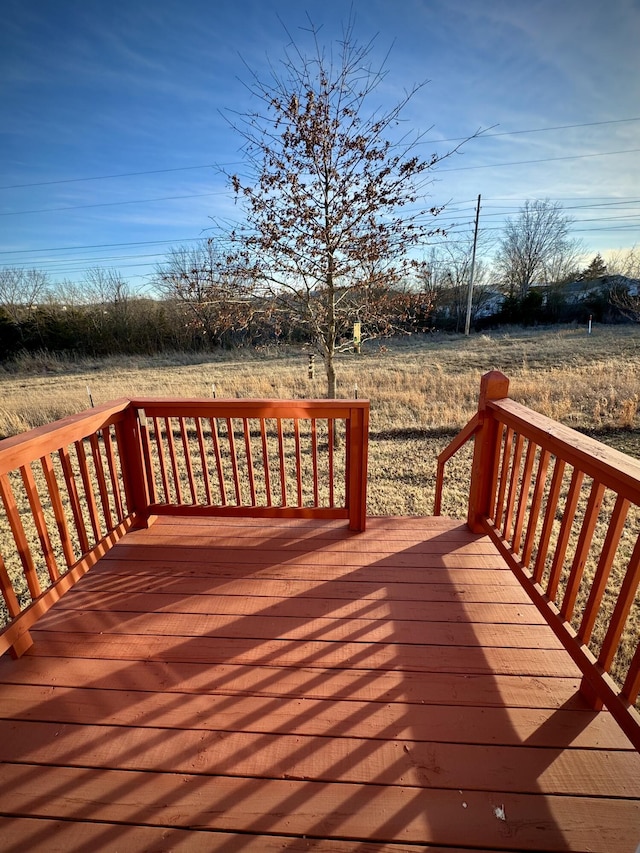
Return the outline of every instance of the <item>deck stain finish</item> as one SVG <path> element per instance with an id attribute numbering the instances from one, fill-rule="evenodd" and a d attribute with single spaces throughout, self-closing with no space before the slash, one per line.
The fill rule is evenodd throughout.
<path id="1" fill-rule="evenodd" d="M 413 853 L 418 850 L 634 851 L 640 839 L 640 758 L 607 712 L 592 713 L 578 693 L 580 674 L 488 539 L 449 519 L 369 519 L 366 533 L 352 534 L 341 521 L 181 518 L 165 516 L 147 529 L 129 532 L 33 629 L 34 647 L 19 660 L 0 657 L 0 847 L 9 850 L 213 850 Z"/>

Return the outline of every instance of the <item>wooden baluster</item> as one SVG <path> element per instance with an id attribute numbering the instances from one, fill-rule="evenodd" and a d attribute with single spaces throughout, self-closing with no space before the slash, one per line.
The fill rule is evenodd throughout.
<path id="1" fill-rule="evenodd" d="M 99 542 L 102 536 L 98 515 L 98 510 L 91 482 L 83 441 L 75 441 L 75 446 L 81 478 L 83 485 L 89 518 L 94 537 L 94 542 Z"/>
<path id="2" fill-rule="evenodd" d="M 491 498 L 489 503 L 488 518 L 493 519 L 497 525 L 496 512 L 498 497 L 498 481 L 500 469 L 501 457 L 501 449 L 503 442 L 503 436 L 506 431 L 506 427 L 501 423 L 497 423 L 497 429 L 495 449 L 493 465 L 491 473 L 490 488 L 490 494 Z M 476 412 L 476 419 L 478 415 Z"/>
<path id="3" fill-rule="evenodd" d="M 20 560 L 22 564 L 30 595 L 34 600 L 42 593 L 35 564 L 22 523 L 8 475 L 3 473 L 0 477 L 0 494 Z"/>
<path id="4" fill-rule="evenodd" d="M 513 549 L 516 554 L 519 553 L 526 511 L 528 506 L 528 500 L 531 483 L 536 450 L 536 445 L 529 440 L 528 444 L 521 484 L 516 520 L 513 537 Z"/>
<path id="5" fill-rule="evenodd" d="M 48 454 L 40 459 L 47 486 L 49 496 L 53 510 L 56 523 L 67 568 L 71 567 L 76 560 L 70 536 L 66 517 L 51 457 Z"/>
<path id="6" fill-rule="evenodd" d="M 222 463 L 219 438 L 218 434 L 217 421 L 214 417 L 210 419 L 211 431 L 211 435 L 214 451 L 221 501 L 221 506 L 227 506 L 227 500 L 224 473 Z"/>
<path id="7" fill-rule="evenodd" d="M 535 482 L 534 490 L 525 539 L 522 558 L 524 565 L 528 566 L 530 562 L 533 550 L 534 541 L 542 502 L 550 457 L 550 453 L 546 450 L 542 450 L 540 456 Z"/>
<path id="8" fill-rule="evenodd" d="M 636 703 L 640 690 L 640 643 L 638 643 L 636 650 L 628 671 L 622 690 L 622 694 L 632 706 Z"/>
<path id="9" fill-rule="evenodd" d="M 15 618 L 20 615 L 21 609 L 4 562 L 0 553 L 0 592 L 5 603 L 8 612 L 11 618 Z M 34 643 L 29 631 L 25 631 L 13 645 L 10 649 L 10 653 L 12 657 L 17 658 L 26 652 Z"/>
<path id="10" fill-rule="evenodd" d="M 162 438 L 162 429 L 160 425 L 159 420 L 156 416 L 152 417 L 155 442 L 157 450 L 157 455 L 161 481 L 164 494 L 164 504 L 171 504 L 170 492 L 164 448 Z"/>
<path id="11" fill-rule="evenodd" d="M 514 510 L 518 487 L 520 484 L 520 468 L 524 443 L 524 438 L 521 434 L 517 434 L 516 439 L 509 481 L 508 494 L 503 531 L 504 540 L 510 541 Z"/>
<path id="12" fill-rule="evenodd" d="M 278 416 L 277 423 L 279 457 L 280 482 L 281 488 L 281 506 L 286 507 L 287 503 L 286 473 L 285 462 L 284 444 L 282 419 Z"/>
<path id="13" fill-rule="evenodd" d="M 319 487 L 318 464 L 317 430 L 316 425 L 316 418 L 311 418 L 311 449 L 312 457 L 313 479 L 313 507 L 319 507 Z"/>
<path id="14" fill-rule="evenodd" d="M 58 452 L 62 467 L 63 475 L 67 489 L 71 510 L 79 542 L 82 556 L 90 551 L 90 547 L 83 517 L 77 488 L 74 474 L 69 454 L 67 448 L 60 448 Z"/>
<path id="15" fill-rule="evenodd" d="M 251 444 L 250 427 L 248 418 L 243 418 L 243 425 L 245 449 L 248 471 L 249 486 L 250 488 L 251 506 L 256 506 L 257 502 L 256 497 L 256 491 L 253 460 Z"/>
<path id="16" fill-rule="evenodd" d="M 500 470 L 499 485 L 495 499 L 493 502 L 494 508 L 493 512 L 496 528 L 501 529 L 507 486 L 509 480 L 508 473 L 511 460 L 514 432 L 512 428 L 507 428 L 504 435 L 501 465 L 498 461 L 498 467 Z M 499 438 L 496 445 L 500 448 L 501 444 Z M 500 457 L 499 451 L 496 455 L 499 461 Z"/>
<path id="17" fill-rule="evenodd" d="M 584 644 L 588 644 L 591 637 L 601 603 L 623 530 L 631 501 L 618 495 L 612 513 L 607 532 L 593 580 L 590 593 L 578 633 L 579 640 Z"/>
<path id="18" fill-rule="evenodd" d="M 301 447 L 300 438 L 299 419 L 295 417 L 293 421 L 294 431 L 295 455 L 296 485 L 297 487 L 297 506 L 301 507 L 303 503 L 302 472 Z"/>
<path id="19" fill-rule="evenodd" d="M 328 420 L 328 467 L 329 489 L 329 508 L 335 508 L 334 482 L 334 455 L 335 433 L 335 424 L 334 419 L 330 418 Z"/>
<path id="20" fill-rule="evenodd" d="M 601 650 L 598 661 L 605 671 L 609 671 L 612 662 L 615 655 L 630 611 L 634 601 L 640 580 L 640 537 L 638 537 L 630 560 L 625 575 Z"/>
<path id="21" fill-rule="evenodd" d="M 164 419 L 167 444 L 169 455 L 169 460 L 173 477 L 173 485 L 176 496 L 177 505 L 183 505 L 183 499 L 175 447 L 171 417 L 165 417 Z"/>
<path id="22" fill-rule="evenodd" d="M 3 558 L 0 553 L 0 590 L 10 617 L 14 618 L 21 614 L 21 610 L 20 605 L 14 589 Z"/>
<path id="23" fill-rule="evenodd" d="M 212 505 L 212 495 L 207 460 L 204 438 L 201 418 L 196 416 L 195 421 L 196 431 L 202 470 L 203 481 L 205 490 L 206 502 L 208 505 Z"/>
<path id="24" fill-rule="evenodd" d="M 138 410 L 138 418 L 140 438 L 140 444 L 149 498 L 149 501 L 154 504 L 157 503 L 157 493 L 154 470 L 152 460 L 151 446 L 149 438 L 146 413 L 142 410 Z"/>
<path id="25" fill-rule="evenodd" d="M 40 499 L 31 466 L 22 466 L 20 470 L 23 482 L 43 554 L 49 577 L 52 582 L 58 579 L 59 573 L 52 545 L 50 539 Z"/>
<path id="26" fill-rule="evenodd" d="M 242 506 L 243 504 L 242 500 L 237 457 L 233 424 L 232 419 L 226 417 L 227 434 L 229 445 L 229 449 L 231 460 L 233 481 L 234 485 L 237 506 Z"/>
<path id="27" fill-rule="evenodd" d="M 584 475 L 580 470 L 574 468 L 572 476 L 558 536 L 546 592 L 551 600 L 555 601 L 566 554 L 569 538 L 574 521 Z"/>
<path id="28" fill-rule="evenodd" d="M 185 417 L 179 417 L 178 419 L 183 450 L 188 483 L 193 505 L 197 505 L 198 501 L 192 462 L 186 421 Z"/>
<path id="29" fill-rule="evenodd" d="M 265 482 L 266 502 L 268 507 L 272 507 L 271 479 L 270 476 L 270 467 L 268 453 L 268 448 L 266 428 L 266 422 L 264 418 L 260 418 L 260 423 L 262 454 Z"/>
<path id="30" fill-rule="evenodd" d="M 605 486 L 594 481 L 592 486 L 585 513 L 564 597 L 560 610 L 561 616 L 568 621 L 572 618 L 580 584 L 589 552 L 605 491 Z"/>
<path id="31" fill-rule="evenodd" d="M 117 521 L 121 523 L 124 519 L 124 514 L 121 494 L 120 483 L 118 476 L 114 450 L 111 435 L 111 429 L 108 425 L 102 432 L 103 441 L 112 488 L 112 492 Z"/>
<path id="32" fill-rule="evenodd" d="M 548 552 L 550 539 L 561 489 L 564 472 L 565 468 L 565 464 L 563 460 L 556 458 L 548 497 L 546 505 L 542 530 L 537 552 L 533 575 L 533 579 L 535 583 L 541 583 L 543 575 Z"/>
<path id="33" fill-rule="evenodd" d="M 94 466 L 98 483 L 100 499 L 107 531 L 114 530 L 114 524 L 108 498 L 108 488 L 98 440 L 98 435 L 94 433 L 89 437 Z"/>

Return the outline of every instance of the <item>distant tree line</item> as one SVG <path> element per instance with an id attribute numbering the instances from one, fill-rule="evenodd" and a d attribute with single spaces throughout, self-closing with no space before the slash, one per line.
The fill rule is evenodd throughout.
<path id="1" fill-rule="evenodd" d="M 224 348 L 286 344 L 311 344 L 312 337 L 304 319 L 284 310 L 282 302 L 245 293 L 241 297 L 228 280 L 220 280 L 212 267 L 194 265 L 194 260 L 208 256 L 208 246 L 203 246 L 201 252 L 176 250 L 159 270 L 156 296 L 142 296 L 115 271 L 94 270 L 79 284 L 67 282 L 60 286 L 52 286 L 46 275 L 38 271 L 9 268 L 0 269 L 0 359 L 5 360 L 22 351 L 63 352 L 72 356 L 103 356 L 121 354 L 155 354 L 168 351 L 204 352 Z M 415 288 L 410 289 L 399 287 L 369 291 L 366 301 L 356 304 L 354 294 L 345 292 L 344 301 L 350 301 L 354 316 L 363 319 L 368 337 L 428 330 L 431 324 L 432 304 L 430 295 Z M 351 349 L 353 326 L 347 314 L 337 327 L 337 346 Z M 176 274 L 178 264 L 186 258 L 183 274 Z"/>
<path id="2" fill-rule="evenodd" d="M 120 354 L 156 354 L 168 351 L 205 352 L 220 348 L 253 347 L 282 344 L 313 345 L 313 336 L 306 319 L 283 301 L 253 294 L 248 284 L 240 285 L 223 270 L 223 258 L 214 255 L 211 244 L 207 241 L 194 249 L 174 249 L 157 269 L 155 296 L 144 296 L 115 271 L 93 270 L 79 283 L 68 282 L 54 287 L 41 271 L 10 268 L 0 269 L 0 359 L 7 360 L 20 351 L 34 352 L 44 350 L 80 356 L 102 356 Z M 640 295 L 627 284 L 640 278 L 640 252 L 631 249 L 606 264 L 599 254 L 585 267 L 566 274 L 566 280 L 542 285 L 530 285 L 522 297 L 496 286 L 491 267 L 481 259 L 477 262 L 471 320 L 475 329 L 513 323 L 525 325 L 587 321 L 590 315 L 597 323 L 640 319 Z M 433 250 L 421 269 L 407 282 L 376 287 L 337 289 L 341 312 L 335 337 L 338 351 L 352 349 L 353 319 L 362 322 L 364 340 L 395 334 L 424 333 L 435 329 L 462 332 L 467 308 L 470 251 L 458 243 Z M 585 283 L 582 293 L 577 285 Z"/>

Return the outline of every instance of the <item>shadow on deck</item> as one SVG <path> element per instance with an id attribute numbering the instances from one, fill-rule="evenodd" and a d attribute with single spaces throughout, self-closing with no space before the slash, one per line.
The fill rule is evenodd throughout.
<path id="1" fill-rule="evenodd" d="M 590 710 L 579 691 L 583 675 L 488 537 L 471 533 L 466 525 L 443 518 L 372 518 L 365 533 L 355 534 L 333 520 L 176 518 L 167 514 L 147 529 L 129 532 L 30 630 L 35 643 L 20 660 L 0 657 L 0 845 L 3 851 L 50 850 L 317 851 L 321 853 L 437 850 L 634 851 L 640 838 L 640 757 L 609 713 Z"/>

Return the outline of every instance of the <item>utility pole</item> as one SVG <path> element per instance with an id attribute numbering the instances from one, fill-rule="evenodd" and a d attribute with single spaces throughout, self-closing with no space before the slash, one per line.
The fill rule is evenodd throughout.
<path id="1" fill-rule="evenodd" d="M 481 195 L 478 195 L 475 224 L 472 258 L 468 291 L 467 306 L 465 326 L 465 336 L 468 336 L 470 332 L 470 325 L 472 306 L 473 287 L 478 230 Z"/>

